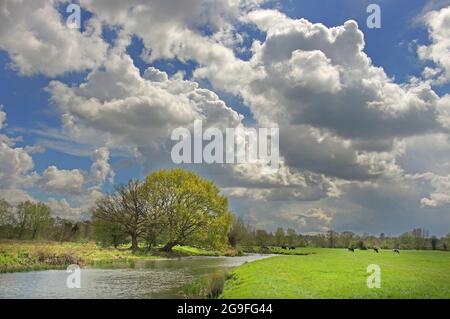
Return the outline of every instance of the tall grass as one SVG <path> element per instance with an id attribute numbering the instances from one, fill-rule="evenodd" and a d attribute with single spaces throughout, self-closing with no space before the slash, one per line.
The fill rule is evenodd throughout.
<path id="1" fill-rule="evenodd" d="M 218 299 L 222 292 L 226 281 L 231 278 L 231 274 L 226 271 L 216 273 L 200 277 L 194 281 L 183 286 L 183 294 L 185 298 L 190 299 Z"/>

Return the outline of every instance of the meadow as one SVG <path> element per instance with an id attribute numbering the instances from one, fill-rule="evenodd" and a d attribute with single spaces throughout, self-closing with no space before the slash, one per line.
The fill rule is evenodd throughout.
<path id="1" fill-rule="evenodd" d="M 378 254 L 371 250 L 357 250 L 353 253 L 344 249 L 310 248 L 299 248 L 286 252 L 292 256 L 277 256 L 244 264 L 233 271 L 230 278 L 226 282 L 220 298 L 450 298 L 450 253 L 441 251 L 422 251 L 406 250 L 396 254 L 389 250 L 381 250 Z M 369 289 L 367 285 L 367 279 L 370 274 L 366 270 L 369 264 L 378 264 L 381 269 L 381 287 Z"/>

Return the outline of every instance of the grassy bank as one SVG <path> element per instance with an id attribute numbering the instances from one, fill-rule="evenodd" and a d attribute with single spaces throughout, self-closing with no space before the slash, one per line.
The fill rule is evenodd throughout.
<path id="1" fill-rule="evenodd" d="M 278 256 L 245 264 L 235 269 L 230 279 L 226 282 L 221 298 L 450 298 L 450 253 L 438 251 L 402 251 L 399 255 L 385 249 L 378 254 L 370 250 L 350 252 L 343 249 L 306 248 L 291 250 L 290 254 L 308 254 L 296 256 Z M 371 264 L 378 264 L 381 269 L 381 288 L 369 289 L 366 284 L 368 275 L 367 266 Z"/>
<path id="2" fill-rule="evenodd" d="M 87 266 L 99 264 L 104 264 L 117 262 L 124 263 L 142 260 L 149 260 L 185 256 L 211 256 L 232 255 L 234 251 L 211 251 L 193 247 L 185 246 L 175 246 L 172 253 L 162 253 L 156 249 L 150 252 L 143 250 L 134 254 L 125 246 L 117 249 L 111 248 L 103 248 L 98 246 L 94 243 L 66 243 L 35 241 L 0 241 L 0 272 L 9 272 L 26 271 L 48 269 L 62 269 L 71 264 L 78 264 L 82 266 Z"/>
<path id="3" fill-rule="evenodd" d="M 187 246 L 176 246 L 174 247 L 173 248 L 173 254 L 172 252 L 170 256 L 176 256 L 174 255 L 185 256 L 224 256 L 231 257 L 238 256 L 242 255 L 242 252 L 236 249 L 230 248 L 222 251 L 220 250 L 209 250 L 195 247 Z"/>

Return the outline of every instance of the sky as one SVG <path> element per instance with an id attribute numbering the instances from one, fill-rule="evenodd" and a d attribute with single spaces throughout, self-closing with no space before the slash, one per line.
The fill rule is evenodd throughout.
<path id="1" fill-rule="evenodd" d="M 54 215 L 75 219 L 86 218 L 100 197 L 131 178 L 143 178 L 154 170 L 183 167 L 212 180 L 229 199 L 231 210 L 253 226 L 273 231 L 278 227 L 291 227 L 301 233 L 323 232 L 328 230 L 397 235 L 420 226 L 440 237 L 450 231 L 450 1 L 411 0 L 381 1 L 205 0 L 84 0 L 71 2 L 59 0 L 1 0 L 0 9 L 0 196 L 15 204 L 24 200 L 42 201 L 50 206 Z M 195 119 L 201 119 L 205 128 L 279 128 L 280 168 L 269 172 L 263 163 L 220 164 L 175 164 L 171 157 L 171 134 L 178 126 L 191 129 Z M 380 9 L 380 28 L 369 28 L 367 7 L 374 2 Z M 78 28 L 66 23 L 74 11 L 66 11 L 71 3 L 80 7 L 80 23 Z"/>

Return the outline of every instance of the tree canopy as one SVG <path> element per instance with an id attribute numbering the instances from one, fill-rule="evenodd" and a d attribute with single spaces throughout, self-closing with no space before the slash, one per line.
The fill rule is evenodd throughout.
<path id="1" fill-rule="evenodd" d="M 164 251 L 171 251 L 174 246 L 189 243 L 195 243 L 217 247 L 227 245 L 227 236 L 232 220 L 232 216 L 228 209 L 228 201 L 226 197 L 219 194 L 219 190 L 211 181 L 204 179 L 192 172 L 179 169 L 157 171 L 149 175 L 143 182 L 131 181 L 126 185 L 118 186 L 113 193 L 106 196 L 98 201 L 94 214 L 94 220 L 101 220 L 109 223 L 110 230 L 120 230 L 131 237 L 133 251 L 137 250 L 139 240 L 144 240 L 151 244 L 158 242 L 164 242 Z"/>

